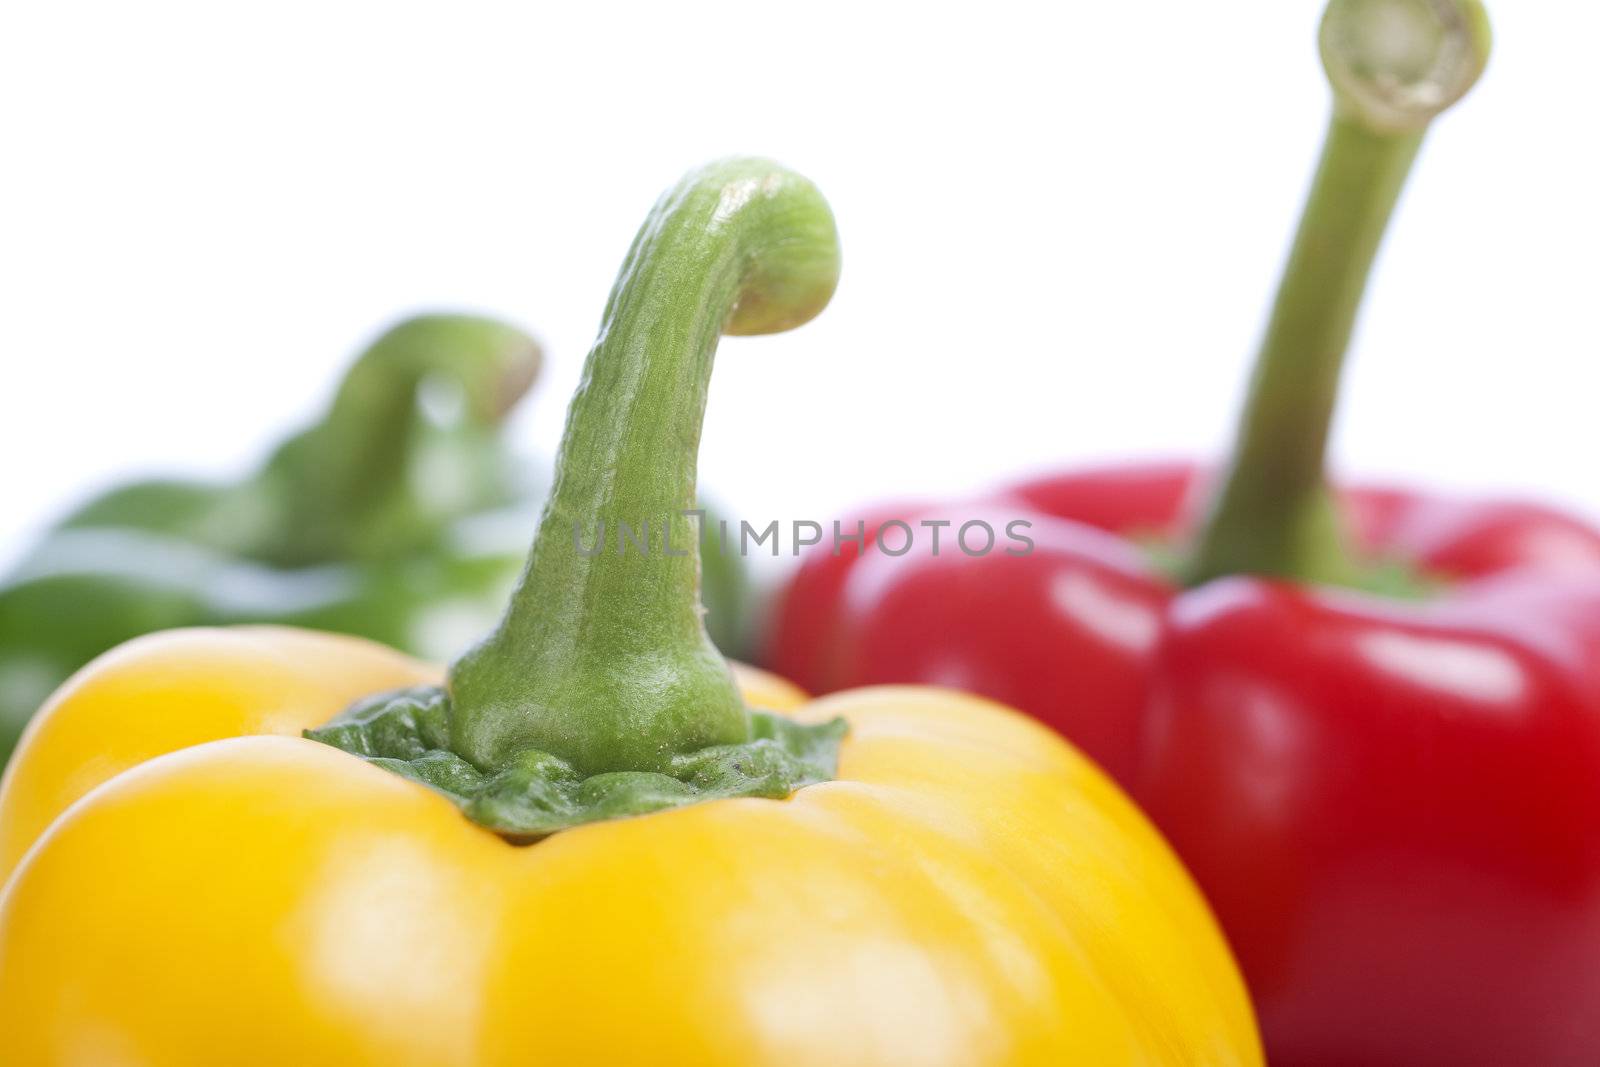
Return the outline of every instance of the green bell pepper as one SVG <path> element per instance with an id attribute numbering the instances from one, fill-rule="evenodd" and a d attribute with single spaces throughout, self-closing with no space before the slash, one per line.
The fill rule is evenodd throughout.
<path id="1" fill-rule="evenodd" d="M 403 321 L 380 336 L 351 366 L 323 419 L 280 444 L 256 473 L 231 485 L 167 479 L 136 481 L 93 498 L 60 520 L 0 583 L 0 761 L 4 761 L 38 704 L 74 671 L 101 653 L 139 634 L 171 627 L 241 623 L 280 623 L 362 635 L 431 659 L 449 659 L 494 622 L 517 573 L 547 485 L 506 447 L 501 424 L 537 376 L 543 355 L 533 338 L 499 321 L 467 315 L 423 315 Z M 724 641 L 740 631 L 746 588 L 740 561 L 707 537 L 703 554 L 707 630 Z"/>

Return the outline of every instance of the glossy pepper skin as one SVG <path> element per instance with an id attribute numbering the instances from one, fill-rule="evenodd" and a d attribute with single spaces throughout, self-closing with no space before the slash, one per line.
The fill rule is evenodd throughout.
<path id="1" fill-rule="evenodd" d="M 534 1062 L 780 1065 L 1259 1063 L 1243 988 L 1200 898 L 1155 832 L 1100 771 L 1042 728 L 980 699 L 925 690 L 871 689 L 798 709 L 811 722 L 842 714 L 852 722 L 837 782 L 805 788 L 790 801 L 728 800 L 571 830 L 530 848 L 510 845 L 467 821 L 441 796 L 335 750 L 294 736 L 219 736 L 294 732 L 324 722 L 361 691 L 408 684 L 433 673 L 360 640 L 299 632 L 182 631 L 143 638 L 90 667 L 62 693 L 17 762 L 0 811 L 7 860 L 45 823 L 47 839 L 12 881 L 0 906 L 0 1018 L 14 1062 L 195 1064 L 486 1067 Z M 161 739 L 119 733 L 105 723 L 155 700 L 183 715 Z M 113 777 L 89 802 L 60 817 L 85 770 L 106 767 Z"/>
<path id="2" fill-rule="evenodd" d="M 820 549 L 804 558 L 780 600 L 766 661 L 772 670 L 816 692 L 913 680 L 961 688 L 1027 710 L 1066 735 L 1123 784 L 1136 786 L 1147 743 L 1147 711 L 1170 615 L 1183 600 L 1210 594 L 1205 588 L 1187 592 L 1162 565 L 1174 548 L 1191 542 L 1213 479 L 1195 464 L 1150 462 L 1108 466 L 1028 479 L 972 501 L 890 507 L 865 520 L 869 546 L 882 520 L 967 522 L 978 518 L 997 529 L 1020 519 L 1035 547 L 1026 555 L 929 553 L 929 539 L 898 558 L 847 544 L 838 555 Z M 1383 621 L 1398 613 L 1427 613 L 1516 579 L 1580 596 L 1587 576 L 1600 576 L 1600 531 L 1556 509 L 1516 500 L 1477 500 L 1386 487 L 1352 487 L 1339 494 L 1340 510 L 1358 553 L 1426 575 L 1438 591 L 1412 603 L 1373 595 L 1364 599 Z M 1360 596 L 1352 591 L 1311 591 L 1347 604 Z"/>
<path id="3" fill-rule="evenodd" d="M 1159 836 L 1104 773 L 1040 725 L 978 697 L 918 688 L 873 688 L 812 703 L 773 677 L 730 669 L 707 639 L 697 606 L 698 561 L 687 552 L 583 553 L 575 531 L 584 524 L 692 507 L 695 443 L 718 334 L 771 332 L 804 323 L 829 300 L 838 272 L 837 239 L 826 203 L 806 180 L 763 160 L 727 160 L 690 175 L 659 202 L 630 252 L 570 414 L 554 489 L 520 585 L 501 624 L 443 675 L 362 640 L 283 629 L 193 630 L 151 635 L 108 654 L 74 677 L 32 724 L 0 791 L 0 1030 L 21 1062 L 42 1066 L 84 1062 L 461 1067 L 555 1063 L 866 1067 L 1097 1064 L 1261 1064 L 1243 983 L 1199 894 Z M 529 831 L 542 803 L 576 779 L 584 811 L 565 829 Z M 732 750 L 739 796 L 687 770 Z M 436 749 L 406 752 L 388 747 L 431 713 Z M 806 774 L 800 788 L 762 792 L 759 765 Z M 800 762 L 786 761 L 783 737 L 815 740 Z M 688 520 L 669 519 L 664 544 L 684 546 Z M 419 780 L 439 766 L 454 768 L 433 790 Z M 756 738 L 758 721 L 788 724 Z"/>
<path id="4" fill-rule="evenodd" d="M 1030 479 L 975 501 L 885 507 L 866 516 L 871 529 L 891 518 L 948 520 L 945 551 L 933 556 L 927 528 L 910 554 L 815 550 L 786 589 L 766 664 L 814 691 L 883 683 L 935 683 L 965 688 L 1026 710 L 1071 738 L 1129 789 L 1172 842 L 1209 897 L 1246 972 L 1273 1065 L 1575 1065 L 1600 1063 L 1600 531 L 1541 505 L 1362 487 L 1325 491 L 1320 463 L 1339 365 L 1370 260 L 1416 139 L 1391 135 L 1345 94 L 1263 351 L 1231 468 L 1209 473 L 1187 464 L 1126 465 Z M 950 548 L 952 532 L 971 520 L 1031 522 L 1032 553 L 967 556 Z M 1350 95 L 1338 51 L 1363 5 L 1334 3 L 1323 39 L 1336 85 Z M 1458 32 L 1482 25 L 1475 5 L 1455 5 Z M 1427 9 L 1393 3 L 1396 18 Z"/>
<path id="5" fill-rule="evenodd" d="M 1073 740 L 1130 789 L 1175 846 L 1207 894 L 1246 972 L 1274 1064 L 1584 1064 L 1600 1049 L 1600 830 L 1600 533 L 1543 507 L 1356 488 L 1340 496 L 1358 543 L 1371 554 L 1410 562 L 1444 586 L 1420 602 L 1240 575 L 1184 591 L 1146 555 L 1151 539 L 1184 544 L 1210 479 L 1189 464 L 1150 464 L 1098 469 L 1021 483 L 973 506 L 896 510 L 898 517 L 1023 516 L 1038 547 L 1028 557 L 813 555 L 802 564 L 779 610 L 773 668 L 817 691 L 908 681 L 954 685 L 1024 709 Z"/>
<path id="6" fill-rule="evenodd" d="M 542 476 L 511 453 L 501 426 L 536 377 L 543 357 L 536 342 L 514 327 L 475 315 L 429 314 L 402 321 L 381 335 L 352 366 L 322 420 L 279 446 L 256 474 L 232 485 L 157 478 L 113 489 L 83 504 L 56 525 L 0 584 L 0 764 L 8 755 L 28 717 L 54 688 L 99 653 L 145 632 L 179 626 L 274 622 L 356 634 L 435 659 L 452 655 L 496 618 L 522 560 L 526 537 L 545 490 Z M 739 560 L 708 541 L 704 562 L 709 627 L 735 653 L 746 591 Z"/>

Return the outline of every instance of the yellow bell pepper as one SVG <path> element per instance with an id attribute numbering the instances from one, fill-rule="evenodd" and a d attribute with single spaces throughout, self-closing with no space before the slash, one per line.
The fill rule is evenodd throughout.
<path id="1" fill-rule="evenodd" d="M 672 548 L 691 527 L 695 444 L 717 333 L 781 330 L 815 315 L 831 294 L 839 262 L 831 215 L 811 184 L 771 164 L 742 159 L 697 171 L 663 199 L 635 242 L 571 412 L 556 485 L 519 590 L 498 630 L 441 674 L 364 640 L 273 628 L 175 631 L 135 640 L 80 671 L 34 719 L 0 790 L 0 1059 L 23 1066 L 491 1067 L 536 1064 L 876 1067 L 1261 1063 L 1243 982 L 1205 905 L 1166 845 L 1108 778 L 1057 736 L 1023 716 L 975 697 L 919 687 L 860 690 L 809 703 L 786 682 L 723 664 L 699 623 L 694 554 Z M 667 511 L 655 550 L 586 552 L 578 526 L 656 506 Z"/>

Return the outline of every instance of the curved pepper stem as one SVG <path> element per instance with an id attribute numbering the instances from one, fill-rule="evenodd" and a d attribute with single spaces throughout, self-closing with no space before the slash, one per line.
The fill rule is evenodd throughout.
<path id="1" fill-rule="evenodd" d="M 766 160 L 733 159 L 695 170 L 661 198 L 639 232 L 614 287 L 569 414 L 552 489 L 524 574 L 500 627 L 454 664 L 449 677 L 452 750 L 480 768 L 499 768 L 529 749 L 557 756 L 585 775 L 622 770 L 667 772 L 678 755 L 750 739 L 750 722 L 726 663 L 705 634 L 699 597 L 699 562 L 693 518 L 697 451 L 713 358 L 720 334 L 767 334 L 801 325 L 825 307 L 838 281 L 839 249 L 831 211 L 812 183 Z"/>
<path id="2" fill-rule="evenodd" d="M 1343 361 L 1376 252 L 1429 124 L 1475 84 L 1488 58 L 1489 34 L 1486 16 L 1478 0 L 1331 0 L 1321 26 L 1321 53 L 1334 93 L 1334 112 L 1322 155 L 1257 359 L 1232 455 L 1187 569 L 1191 585 L 1238 572 L 1337 584 L 1360 584 L 1360 568 L 1348 553 L 1324 475 L 1324 459 Z"/>
<path id="3" fill-rule="evenodd" d="M 440 791 L 478 825 L 517 840 L 531 840 L 590 821 L 640 815 L 719 798 L 781 798 L 835 775 L 845 721 L 803 722 L 744 706 L 728 666 L 706 634 L 699 600 L 700 566 L 694 527 L 696 456 L 714 353 L 721 333 L 769 333 L 803 324 L 825 307 L 838 281 L 839 249 L 831 211 L 810 182 L 768 161 L 734 158 L 693 172 L 661 199 L 637 235 L 614 288 L 569 413 L 552 491 L 522 577 L 500 626 L 452 666 L 447 684 L 385 693 L 360 702 L 307 735 Z"/>
<path id="4" fill-rule="evenodd" d="M 427 425 L 420 401 L 428 388 L 441 385 L 451 394 L 444 399 L 457 408 L 452 421 L 463 433 L 491 436 L 538 375 L 543 356 L 537 343 L 517 328 L 485 317 L 461 314 L 424 314 L 404 320 L 383 333 L 349 368 L 323 420 L 283 445 L 261 475 L 266 485 L 281 484 L 282 522 L 261 555 L 283 565 L 376 554 L 407 544 L 407 525 L 426 524 L 423 516 L 406 513 L 395 504 L 411 499 L 413 465 Z"/>

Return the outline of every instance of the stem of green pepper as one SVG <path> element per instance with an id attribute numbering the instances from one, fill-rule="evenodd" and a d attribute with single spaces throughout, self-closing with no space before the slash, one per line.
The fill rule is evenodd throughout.
<path id="1" fill-rule="evenodd" d="M 1356 584 L 1360 571 L 1345 549 L 1335 508 L 1324 480 L 1324 457 L 1343 361 L 1377 249 L 1429 123 L 1473 86 L 1488 59 L 1488 21 L 1478 0 L 1331 0 L 1322 24 L 1320 49 L 1335 96 L 1335 109 L 1322 155 L 1258 356 L 1232 455 L 1186 571 L 1190 585 L 1228 574 L 1249 573 L 1335 584 Z"/>
<path id="2" fill-rule="evenodd" d="M 373 539 L 386 544 L 403 543 L 393 529 L 367 530 L 397 497 L 409 492 L 410 465 L 422 418 L 418 394 L 435 381 L 456 390 L 462 425 L 493 429 L 535 380 L 543 358 L 538 344 L 519 329 L 489 318 L 462 314 L 426 314 L 406 319 L 386 331 L 350 366 L 323 421 L 285 444 L 269 465 L 266 476 L 285 480 L 283 529 L 277 533 L 278 548 L 263 551 L 282 563 L 303 563 L 365 554 L 374 547 L 362 542 Z"/>
<path id="3" fill-rule="evenodd" d="M 586 775 L 622 770 L 665 771 L 676 755 L 749 739 L 749 718 L 725 662 L 705 634 L 699 600 L 699 564 L 694 527 L 696 456 L 713 358 L 720 335 L 773 333 L 803 324 L 827 305 L 837 281 L 840 255 L 831 211 L 812 183 L 766 160 L 733 159 L 691 173 L 661 199 L 637 235 L 607 304 L 600 331 L 570 408 L 553 487 L 521 581 L 499 627 L 450 670 L 451 748 L 478 767 L 502 767 L 528 749 L 555 754 Z"/>

